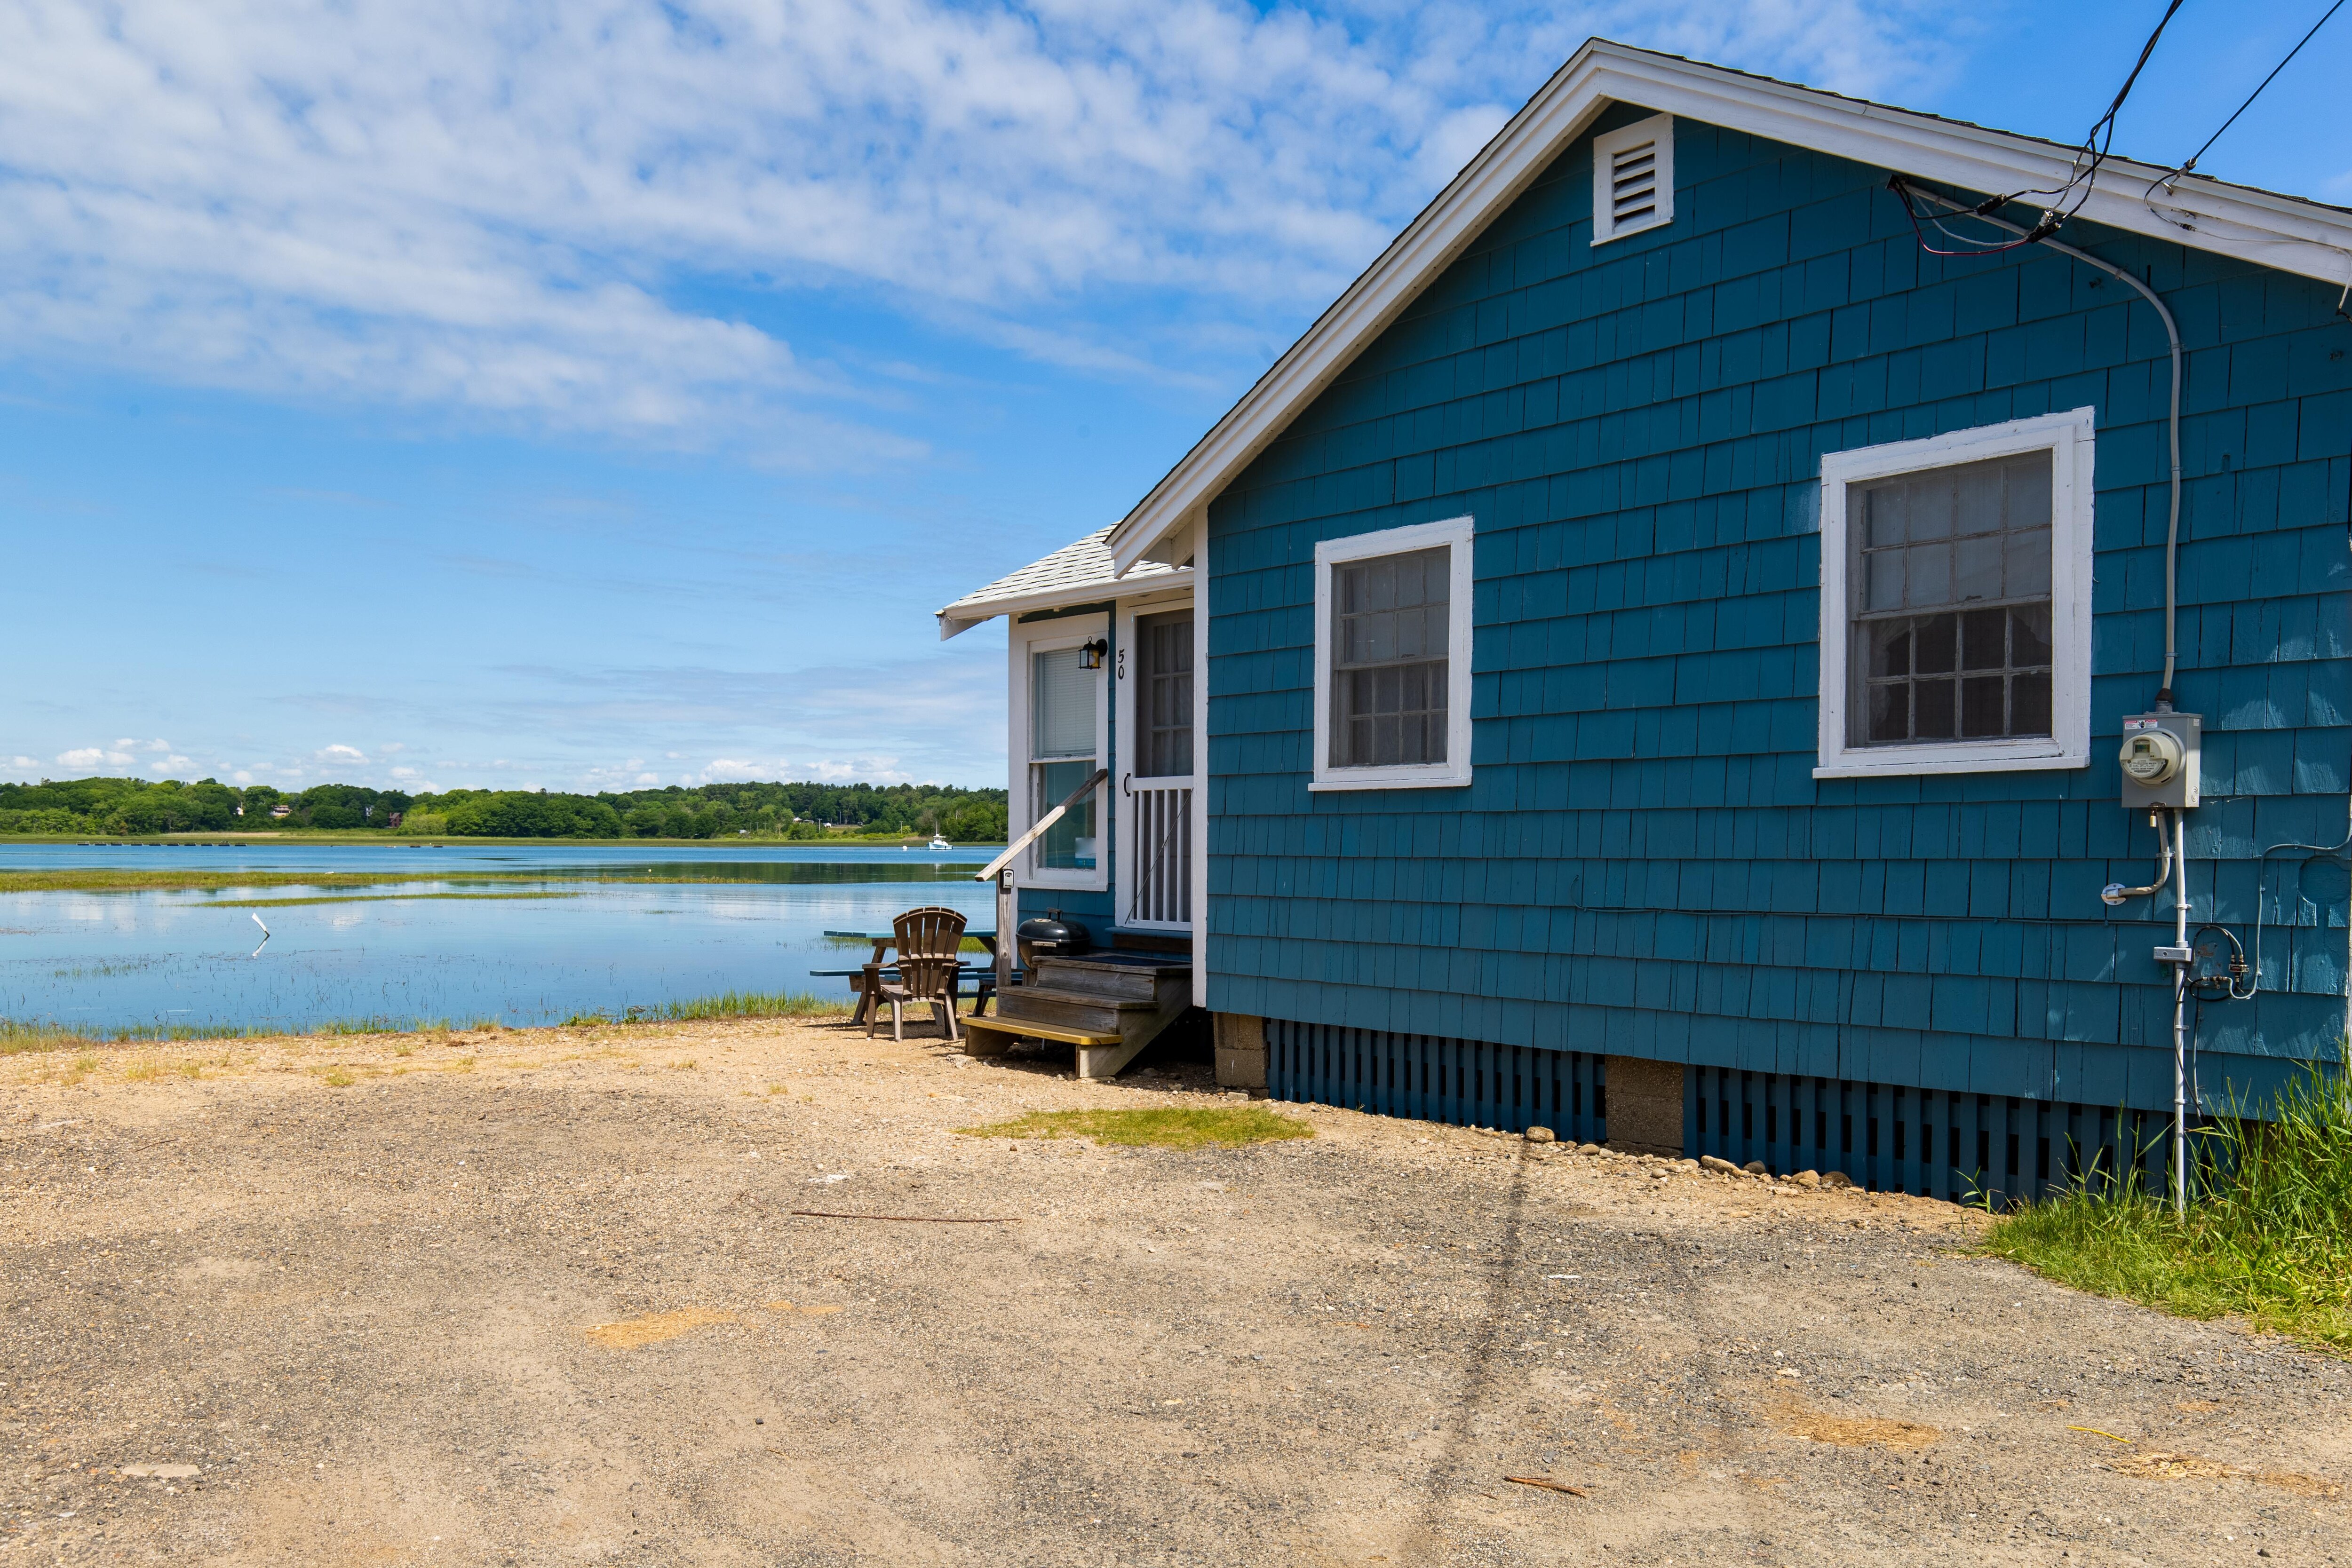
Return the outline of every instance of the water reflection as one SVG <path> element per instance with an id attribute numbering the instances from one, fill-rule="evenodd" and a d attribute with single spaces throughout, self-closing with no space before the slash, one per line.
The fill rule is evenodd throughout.
<path id="1" fill-rule="evenodd" d="M 948 904 L 982 928 L 993 924 L 992 889 L 970 880 L 988 849 L 915 855 L 887 850 L 738 848 L 650 860 L 619 846 L 501 846 L 457 853 L 414 847 L 255 846 L 138 852 L 120 846 L 0 845 L 0 869 L 74 867 L 386 873 L 365 888 L 278 883 L 251 890 L 0 893 L 0 1017 L 99 1029 L 175 1023 L 293 1029 L 358 1018 L 539 1024 L 735 990 L 848 993 L 845 980 L 808 971 L 855 967 L 865 946 L 826 939 L 825 929 L 877 929 L 914 904 Z M 261 900 L 268 900 L 264 940 L 250 949 Z"/>

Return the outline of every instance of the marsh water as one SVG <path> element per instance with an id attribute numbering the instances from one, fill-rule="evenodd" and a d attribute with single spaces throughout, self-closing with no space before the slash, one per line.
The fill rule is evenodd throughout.
<path id="1" fill-rule="evenodd" d="M 809 845 L 464 845 L 0 844 L 0 871 L 94 869 L 157 873 L 367 873 L 367 885 L 283 883 L 203 890 L 0 892 L 0 1019 L 96 1030 L 158 1028 L 299 1030 L 366 1019 L 394 1025 L 489 1019 L 523 1027 L 738 991 L 849 994 L 846 980 L 810 974 L 864 963 L 871 949 L 824 932 L 887 929 L 897 913 L 924 904 L 961 910 L 976 930 L 993 926 L 992 890 L 971 876 L 994 852 L 987 846 L 942 851 Z"/>

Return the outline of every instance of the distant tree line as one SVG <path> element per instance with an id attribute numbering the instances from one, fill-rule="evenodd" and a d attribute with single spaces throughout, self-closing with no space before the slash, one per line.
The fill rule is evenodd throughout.
<path id="1" fill-rule="evenodd" d="M 0 833 L 126 836 L 272 828 L 392 831 L 391 818 L 401 815 L 400 836 L 459 836 L 694 839 L 747 836 L 814 840 L 842 830 L 877 834 L 937 833 L 957 842 L 1003 842 L 1007 831 L 1006 791 L 925 785 L 739 783 L 582 794 L 545 791 L 459 789 L 417 795 L 336 784 L 288 793 L 269 786 L 93 778 L 34 784 L 0 783 Z"/>

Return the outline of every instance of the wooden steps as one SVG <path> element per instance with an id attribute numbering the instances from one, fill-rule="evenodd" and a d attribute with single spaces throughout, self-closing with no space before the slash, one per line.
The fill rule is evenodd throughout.
<path id="1" fill-rule="evenodd" d="M 959 1024 L 964 1030 L 1000 1033 L 1017 1039 L 1039 1039 L 1082 1047 L 1096 1047 L 1119 1044 L 1122 1038 L 1118 1032 L 1092 1033 L 1028 1021 L 1008 1022 L 997 1018 L 966 1017 L 959 1019 Z"/>
<path id="2" fill-rule="evenodd" d="M 1160 954 L 1112 951 L 1081 956 L 1040 958 L 1027 983 L 998 992 L 996 1018 L 963 1019 L 964 1027 L 1007 1038 L 996 1049 L 1007 1049 L 1014 1039 L 1029 1038 L 1072 1045 L 1076 1049 L 1078 1075 L 1087 1079 L 1110 1077 L 1120 1071 L 1191 1005 L 1190 960 Z"/>

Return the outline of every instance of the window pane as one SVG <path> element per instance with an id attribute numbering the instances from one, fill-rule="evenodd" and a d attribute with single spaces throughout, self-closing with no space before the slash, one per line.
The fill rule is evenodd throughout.
<path id="1" fill-rule="evenodd" d="M 2019 674 L 2011 678 L 2011 733 L 2018 735 L 2048 735 L 2052 733 L 2051 676 L 2046 673 Z"/>
<path id="2" fill-rule="evenodd" d="M 1871 686 L 1869 694 L 1869 733 L 1871 740 L 1882 742 L 1898 742 L 1909 739 L 1909 702 L 1911 688 L 1906 683 Z"/>
<path id="3" fill-rule="evenodd" d="M 1953 585 L 1952 602 L 2002 599 L 2003 539 L 1998 535 L 1963 539 L 1955 548 L 1955 580 Z"/>
<path id="4" fill-rule="evenodd" d="M 2051 611 L 2048 603 L 2014 607 L 2010 612 L 2011 622 L 2011 654 L 2013 664 L 2018 667 L 2043 666 L 2052 664 L 2051 630 Z"/>
<path id="5" fill-rule="evenodd" d="M 1083 668 L 1084 651 L 1076 647 L 1033 653 L 1032 758 L 1092 756 L 1095 750 L 1097 685 L 1099 674 Z"/>
<path id="6" fill-rule="evenodd" d="M 1939 544 L 1924 547 L 1915 546 L 1905 552 L 1908 591 L 1906 601 L 1912 607 L 1926 608 L 1952 602 L 1950 546 Z"/>
<path id="7" fill-rule="evenodd" d="M 1134 773 L 1146 778 L 1186 776 L 1192 773 L 1192 680 L 1193 622 L 1190 610 L 1137 618 L 1133 655 L 1138 730 L 1134 745 Z"/>
<path id="8" fill-rule="evenodd" d="M 1954 735 L 1955 704 L 1954 684 L 1949 678 L 1918 682 L 1915 689 L 1917 715 L 1916 737 L 1922 740 L 1952 738 Z"/>
<path id="9" fill-rule="evenodd" d="M 1962 681 L 1961 735 L 1969 737 L 1997 737 L 2006 733 L 2005 683 L 2003 676 L 1971 676 Z"/>
<path id="10" fill-rule="evenodd" d="M 1904 551 L 1890 550 L 1867 557 L 1867 583 L 1864 608 L 1874 611 L 1899 609 L 1904 605 Z"/>
<path id="11" fill-rule="evenodd" d="M 2052 535 L 2046 528 L 2011 533 L 2005 538 L 2004 596 L 2011 598 L 2047 595 L 2051 588 L 2052 564 Z"/>
<path id="12" fill-rule="evenodd" d="M 1041 836 L 1033 847 L 1037 868 L 1093 870 L 1097 863 L 1096 800 L 1099 789 L 1076 805 Z M 1032 821 L 1050 810 L 1087 779 L 1096 766 L 1094 758 L 1033 764 Z"/>
<path id="13" fill-rule="evenodd" d="M 1962 536 L 1973 536 L 2000 531 L 2002 523 L 2003 465 L 1974 465 L 1950 471 L 1954 476 L 1955 534 Z"/>
<path id="14" fill-rule="evenodd" d="M 1451 546 L 1334 566 L 1329 767 L 1378 767 L 1444 762 L 1445 753 L 1450 604 Z"/>
<path id="15" fill-rule="evenodd" d="M 1864 497 L 1866 544 L 1873 549 L 1905 543 L 1904 489 L 1899 485 L 1865 491 Z"/>
<path id="16" fill-rule="evenodd" d="M 1952 497 L 1949 484 L 1937 476 L 1927 476 L 1901 482 L 1908 491 L 1909 538 L 1913 542 L 1947 539 L 1952 532 Z"/>
<path id="17" fill-rule="evenodd" d="M 2006 527 L 2014 530 L 2049 528 L 2052 520 L 2053 497 L 2052 460 L 2050 453 L 2041 452 L 2008 460 L 2003 465 L 2007 480 L 2005 502 L 2007 509 Z"/>
<path id="18" fill-rule="evenodd" d="M 1907 620 L 1867 622 L 1867 669 L 1870 675 L 1877 677 L 1903 675 L 1910 673 L 1913 622 Z"/>
<path id="19" fill-rule="evenodd" d="M 1956 668 L 1955 656 L 1958 617 L 1949 614 L 1921 618 L 1911 622 L 1916 641 L 1916 667 L 1920 674 L 1939 674 L 1951 672 Z"/>
<path id="20" fill-rule="evenodd" d="M 1960 618 L 1962 624 L 1962 668 L 1966 670 L 1999 670 L 2004 667 L 2005 636 L 2008 612 L 2000 610 L 1970 612 Z"/>

